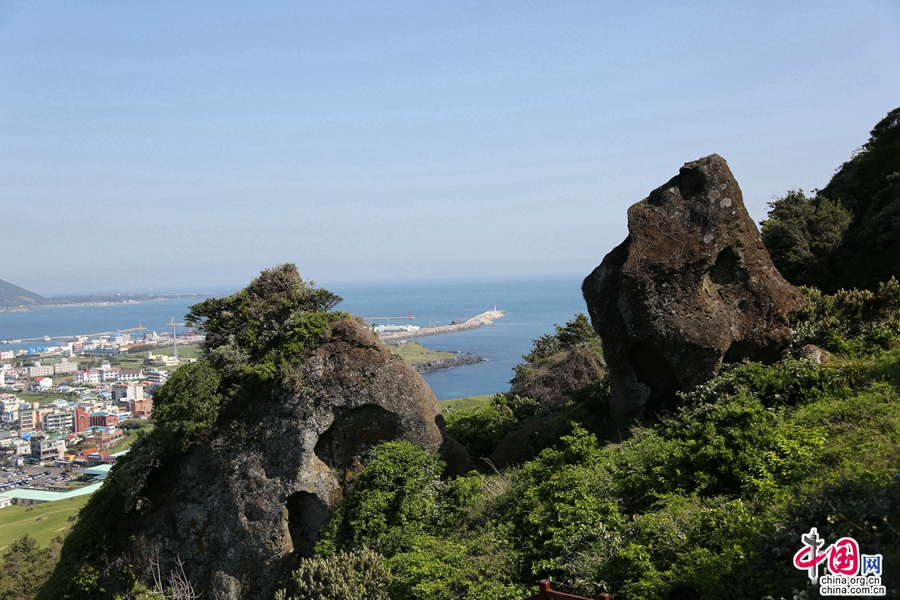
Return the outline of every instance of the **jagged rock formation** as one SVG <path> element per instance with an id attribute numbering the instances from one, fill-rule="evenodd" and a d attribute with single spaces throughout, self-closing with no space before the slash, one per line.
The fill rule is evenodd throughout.
<path id="1" fill-rule="evenodd" d="M 724 159 L 715 154 L 684 165 L 677 176 L 628 209 L 629 234 L 584 281 L 583 292 L 595 330 L 600 334 L 611 382 L 610 414 L 619 427 L 646 411 L 655 411 L 672 406 L 676 392 L 689 390 L 713 377 L 724 363 L 745 360 L 773 361 L 792 339 L 786 314 L 801 307 L 802 294 L 783 279 L 770 260 L 756 227 L 744 207 L 741 192 Z"/>
<path id="2" fill-rule="evenodd" d="M 332 508 L 342 499 L 348 476 L 360 470 L 370 448 L 383 441 L 405 439 L 443 457 L 451 474 L 474 468 L 464 449 L 443 431 L 443 419 L 432 391 L 417 373 L 374 338 L 368 327 L 345 314 L 296 309 L 305 303 L 295 299 L 310 292 L 291 264 L 265 273 L 244 291 L 228 299 L 207 301 L 191 316 L 207 316 L 207 359 L 182 369 L 169 382 L 175 389 L 164 394 L 156 431 L 136 445 L 91 502 L 65 545 L 59 567 L 39 597 L 104 598 L 127 590 L 135 581 L 152 588 L 154 562 L 164 577 L 182 561 L 185 574 L 204 597 L 235 600 L 269 598 L 301 556 L 309 556 Z M 87 579 L 85 572 L 96 578 L 80 592 L 70 582 Z M 192 410 L 194 427 L 186 430 L 182 410 Z M 217 411 L 207 428 L 202 417 Z M 333 296 L 315 304 L 335 304 Z M 184 408 L 178 405 L 182 400 L 194 403 Z M 295 307 L 281 315 L 284 304 Z M 294 332 L 306 328 L 301 338 Z"/>

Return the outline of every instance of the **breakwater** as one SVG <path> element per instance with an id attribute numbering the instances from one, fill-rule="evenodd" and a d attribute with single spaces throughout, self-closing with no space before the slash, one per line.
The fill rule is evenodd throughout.
<path id="1" fill-rule="evenodd" d="M 393 333 L 384 333 L 379 335 L 380 339 L 384 341 L 392 341 L 411 338 L 452 333 L 486 326 L 503 317 L 504 311 L 491 310 L 480 314 L 464 322 L 451 325 L 423 328 L 413 331 L 406 331 Z"/>

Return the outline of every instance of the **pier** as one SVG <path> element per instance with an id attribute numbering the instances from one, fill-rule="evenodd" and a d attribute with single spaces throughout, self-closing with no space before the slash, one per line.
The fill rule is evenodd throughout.
<path id="1" fill-rule="evenodd" d="M 411 338 L 450 333 L 482 327 L 490 324 L 503 317 L 505 311 L 492 310 L 480 314 L 464 322 L 450 325 L 433 327 L 421 328 L 415 331 L 409 332 L 386 333 L 379 336 L 382 341 L 392 341 Z"/>

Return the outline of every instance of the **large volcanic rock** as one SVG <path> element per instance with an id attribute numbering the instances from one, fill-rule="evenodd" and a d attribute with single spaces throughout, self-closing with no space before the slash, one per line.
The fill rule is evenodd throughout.
<path id="1" fill-rule="evenodd" d="M 443 420 L 435 396 L 419 374 L 375 339 L 366 324 L 338 315 L 326 325 L 319 345 L 286 367 L 285 377 L 270 386 L 250 387 L 251 378 L 221 375 L 231 391 L 235 385 L 247 385 L 247 395 L 230 395 L 238 408 L 228 408 L 208 435 L 197 434 L 180 452 L 167 450 L 168 438 L 155 432 L 138 442 L 90 502 L 64 548 L 60 565 L 40 597 L 107 598 L 132 576 L 152 588 L 155 563 L 163 577 L 181 570 L 204 597 L 233 600 L 269 598 L 302 556 L 311 556 L 319 532 L 344 493 L 349 476 L 361 469 L 370 449 L 383 441 L 405 439 L 443 457 L 452 475 L 474 468 L 464 448 L 443 431 Z M 254 339 L 286 323 L 296 324 L 295 316 L 261 314 L 304 290 L 292 265 L 279 274 L 288 281 L 267 306 L 252 314 Z M 203 392 L 202 374 L 216 373 L 215 346 L 208 354 L 213 366 L 191 365 L 182 369 L 166 385 L 180 385 Z M 70 583 L 87 573 L 99 574 L 97 583 L 75 590 Z M 210 325 L 207 338 L 235 339 Z M 220 312 L 228 318 L 235 312 L 226 299 Z M 193 373 L 196 384 L 183 381 Z M 250 288 L 246 298 L 259 292 Z"/>
<path id="2" fill-rule="evenodd" d="M 723 362 L 750 360 L 767 362 L 776 359 L 792 337 L 786 314 L 802 305 L 802 293 L 787 283 L 775 269 L 756 227 L 746 211 L 739 188 L 724 159 L 715 154 L 684 165 L 677 176 L 628 209 L 629 236 L 584 280 L 583 291 L 594 328 L 600 334 L 612 384 L 611 416 L 620 427 L 644 412 L 672 407 L 677 391 L 687 391 L 715 376 Z"/>

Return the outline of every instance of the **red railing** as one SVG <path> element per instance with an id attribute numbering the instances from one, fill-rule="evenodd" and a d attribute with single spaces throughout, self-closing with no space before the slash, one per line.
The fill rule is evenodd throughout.
<path id="1" fill-rule="evenodd" d="M 591 600 L 593 599 L 578 596 L 557 591 L 551 590 L 551 582 L 548 580 L 541 580 L 539 583 L 539 593 L 525 600 Z M 606 593 L 601 593 L 596 600 L 610 600 L 610 595 Z"/>

